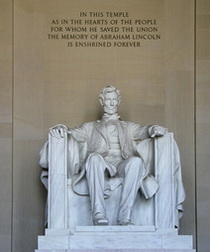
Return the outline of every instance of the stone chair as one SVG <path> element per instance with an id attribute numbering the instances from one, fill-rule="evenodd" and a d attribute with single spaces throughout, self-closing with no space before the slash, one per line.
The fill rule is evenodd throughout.
<path id="1" fill-rule="evenodd" d="M 135 225 L 127 227 L 115 225 L 119 206 L 119 202 L 122 189 L 120 178 L 116 178 L 109 191 L 110 196 L 105 200 L 107 208 L 107 216 L 110 225 L 105 227 L 93 226 L 91 212 L 90 200 L 88 196 L 82 196 L 75 194 L 72 188 L 72 179 L 74 171 L 69 168 L 69 163 L 73 162 L 74 156 L 71 156 L 71 147 L 75 148 L 74 144 L 69 139 L 67 135 L 59 139 L 49 135 L 49 139 L 41 153 L 41 157 L 40 164 L 45 163 L 42 175 L 42 181 L 48 189 L 47 227 L 45 236 L 39 236 L 39 249 L 43 249 L 100 248 L 107 249 L 111 246 L 117 246 L 120 248 L 161 248 L 167 249 L 178 248 L 192 249 L 192 238 L 189 236 L 178 236 L 177 230 L 179 225 L 179 219 L 183 212 L 182 204 L 185 198 L 185 194 L 182 182 L 181 169 L 179 151 L 172 133 L 168 133 L 164 136 L 145 140 L 140 143 L 137 148 L 138 153 L 143 159 L 151 174 L 153 174 L 158 182 L 159 188 L 157 192 L 153 198 L 147 200 L 139 193 L 136 200 L 131 221 Z M 107 240 L 100 243 L 102 237 L 100 232 L 107 232 Z M 145 234 L 150 235 L 150 240 L 151 246 L 148 245 L 148 239 L 145 240 Z M 92 237 L 94 237 L 96 242 L 93 246 Z M 76 156 L 80 154 L 78 149 Z M 129 236 L 131 237 L 129 242 L 127 241 Z M 115 238 L 113 241 L 113 231 Z M 43 250 L 36 250 L 41 252 Z"/>

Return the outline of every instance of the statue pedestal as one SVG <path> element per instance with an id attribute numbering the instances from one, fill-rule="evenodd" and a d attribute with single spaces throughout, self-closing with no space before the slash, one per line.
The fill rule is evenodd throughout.
<path id="1" fill-rule="evenodd" d="M 155 252 L 165 251 L 170 248 L 170 252 L 193 252 L 192 245 L 192 236 L 186 235 L 178 235 L 177 230 L 173 229 L 155 230 L 154 226 L 77 226 L 74 230 L 68 229 L 46 229 L 45 236 L 38 236 L 38 250 L 35 252 L 53 252 L 88 251 L 106 250 L 107 251 L 127 251 L 135 249 L 136 251 Z"/>

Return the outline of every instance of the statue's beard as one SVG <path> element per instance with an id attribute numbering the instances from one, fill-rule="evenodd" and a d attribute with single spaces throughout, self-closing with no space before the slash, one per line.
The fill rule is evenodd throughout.
<path id="1" fill-rule="evenodd" d="M 117 111 L 117 107 L 113 107 L 112 109 L 105 107 L 104 108 L 104 112 L 111 115 L 116 113 Z"/>

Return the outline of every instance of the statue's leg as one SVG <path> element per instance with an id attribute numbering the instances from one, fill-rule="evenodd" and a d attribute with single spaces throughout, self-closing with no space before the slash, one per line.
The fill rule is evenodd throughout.
<path id="1" fill-rule="evenodd" d="M 123 188 L 118 216 L 118 221 L 119 225 L 127 225 L 131 223 L 131 216 L 133 207 L 137 194 L 137 193 L 140 188 L 143 175 L 145 171 L 145 169 L 143 161 L 140 157 L 131 157 L 131 158 L 125 160 L 125 161 L 121 162 L 118 168 L 118 175 L 124 178 Z"/>
<path id="2" fill-rule="evenodd" d="M 104 190 L 105 170 L 107 166 L 107 165 L 104 159 L 98 154 L 91 154 L 88 158 L 85 164 L 86 173 L 86 177 L 88 184 L 91 203 L 92 212 L 93 216 L 93 221 L 94 225 L 108 225 L 108 221 L 106 218 L 106 212 L 104 198 Z"/>

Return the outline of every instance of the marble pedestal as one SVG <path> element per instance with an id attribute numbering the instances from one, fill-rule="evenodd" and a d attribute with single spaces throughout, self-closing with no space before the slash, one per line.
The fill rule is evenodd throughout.
<path id="1" fill-rule="evenodd" d="M 179 252 L 193 252 L 192 245 L 192 236 L 184 235 L 178 235 L 177 230 L 173 229 L 156 230 L 153 226 L 144 227 L 138 226 L 77 226 L 74 230 L 68 229 L 57 230 L 50 229 L 46 229 L 45 236 L 38 236 L 38 250 L 35 252 L 50 252 L 91 251 L 103 250 L 110 251 L 133 251 L 158 252 L 162 251 Z"/>
<path id="2" fill-rule="evenodd" d="M 84 249 L 70 249 L 52 250 L 48 250 L 44 249 L 42 250 L 37 250 L 35 251 L 42 252 L 195 252 L 195 250 L 191 249 Z"/>

